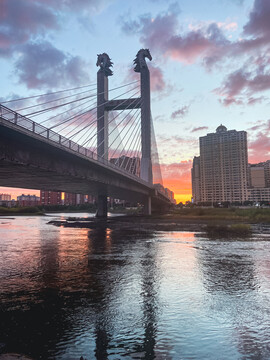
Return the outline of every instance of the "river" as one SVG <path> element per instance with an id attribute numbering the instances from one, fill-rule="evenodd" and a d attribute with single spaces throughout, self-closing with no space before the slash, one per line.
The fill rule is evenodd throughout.
<path id="1" fill-rule="evenodd" d="M 0 217 L 0 347 L 1 351 L 25 354 L 35 359 L 78 360 L 82 356 L 87 359 L 126 359 L 166 359 L 170 360 L 191 359 L 270 359 L 270 235 L 257 233 L 248 239 L 210 239 L 202 232 L 179 231 L 175 232 L 145 232 L 103 228 L 87 229 L 56 227 L 47 223 L 50 219 L 70 217 L 70 213 L 46 216 Z M 87 214 L 75 214 L 82 217 Z"/>

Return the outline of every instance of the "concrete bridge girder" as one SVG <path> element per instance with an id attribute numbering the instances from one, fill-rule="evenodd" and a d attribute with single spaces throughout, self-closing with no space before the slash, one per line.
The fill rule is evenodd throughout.
<path id="1" fill-rule="evenodd" d="M 99 193 L 117 198 L 131 200 L 140 201 L 151 192 L 151 189 L 136 182 L 136 180 L 127 178 L 122 174 L 114 170 L 71 151 L 65 150 L 58 148 L 56 144 L 50 144 L 44 139 L 39 139 L 37 135 L 29 136 L 17 130 L 4 126 L 0 124 L 0 157 L 1 161 L 0 186 L 19 187 L 34 189 L 43 189 L 63 191 L 76 193 L 93 194 Z"/>

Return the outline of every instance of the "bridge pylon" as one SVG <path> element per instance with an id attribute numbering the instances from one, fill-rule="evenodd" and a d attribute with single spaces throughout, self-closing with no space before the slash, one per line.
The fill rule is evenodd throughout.
<path id="1" fill-rule="evenodd" d="M 99 54 L 96 65 L 101 67 L 97 73 L 97 153 L 99 158 L 104 158 L 108 161 L 108 112 L 114 109 L 121 110 L 141 108 L 141 166 L 140 178 L 153 185 L 152 165 L 151 154 L 151 110 L 150 87 L 150 75 L 148 67 L 144 58 L 152 59 L 149 49 L 141 49 L 138 52 L 134 61 L 135 66 L 134 71 L 140 73 L 140 82 L 141 94 L 140 98 L 130 99 L 113 100 L 109 101 L 108 96 L 108 76 L 114 75 L 110 68 L 113 64 L 109 56 L 105 53 Z M 107 217 L 107 198 L 106 187 L 100 189 L 98 194 L 97 217 Z M 144 203 L 144 211 L 147 215 L 151 214 L 151 197 L 146 195 Z"/>

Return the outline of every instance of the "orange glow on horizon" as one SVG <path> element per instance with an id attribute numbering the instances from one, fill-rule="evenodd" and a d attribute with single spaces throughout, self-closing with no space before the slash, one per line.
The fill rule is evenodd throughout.
<path id="1" fill-rule="evenodd" d="M 187 201 L 191 201 L 192 194 L 191 189 L 191 179 L 189 171 L 188 173 L 184 174 L 179 178 L 172 176 L 172 178 L 168 178 L 164 179 L 164 187 L 168 188 L 174 192 L 174 197 L 177 203 L 181 202 L 185 203 Z M 32 190 L 28 189 L 16 188 L 0 187 L 0 193 L 11 194 L 11 198 L 17 200 L 17 196 L 24 194 L 26 195 L 30 194 L 40 196 L 40 190 Z M 64 198 L 64 192 L 62 192 L 61 197 L 62 201 Z"/>
<path id="2" fill-rule="evenodd" d="M 175 194 L 174 197 L 176 201 L 177 205 L 180 202 L 185 203 L 187 201 L 191 201 L 192 194 Z"/>

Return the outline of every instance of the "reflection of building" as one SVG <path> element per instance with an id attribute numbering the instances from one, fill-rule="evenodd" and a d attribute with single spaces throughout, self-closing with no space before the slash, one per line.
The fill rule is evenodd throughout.
<path id="1" fill-rule="evenodd" d="M 198 182 L 200 182 L 200 188 L 199 197 L 201 202 L 230 202 L 228 203 L 236 202 L 241 203 L 247 200 L 247 180 L 248 168 L 247 145 L 247 133 L 244 131 L 228 130 L 225 126 L 221 125 L 216 129 L 216 133 L 212 133 L 200 138 L 200 158 L 194 159 L 194 166 L 193 173 L 195 173 L 196 165 L 200 167 L 200 179 L 197 178 L 194 184 L 193 192 L 198 191 Z M 197 188 L 194 187 L 196 183 Z"/>
<path id="2" fill-rule="evenodd" d="M 23 194 L 17 197 L 18 205 L 21 206 L 35 206 L 40 204 L 40 198 L 35 195 L 25 195 Z"/>
<path id="3" fill-rule="evenodd" d="M 40 193 L 40 201 L 41 205 L 61 205 L 61 192 L 47 191 L 41 190 Z"/>
<path id="4" fill-rule="evenodd" d="M 124 155 L 118 158 L 112 158 L 111 157 L 110 162 L 120 167 L 125 169 L 131 173 L 139 177 L 140 175 L 140 158 L 138 157 L 129 157 Z"/>

